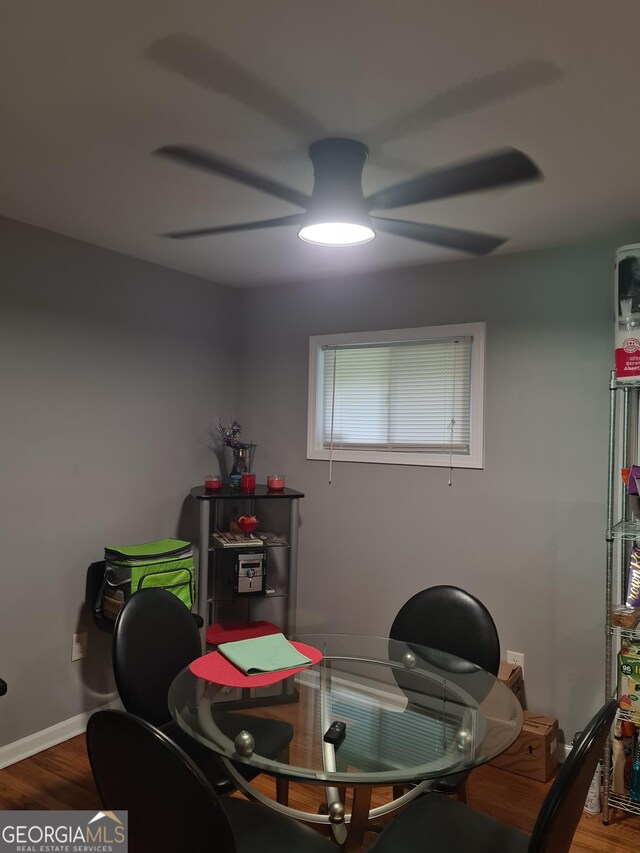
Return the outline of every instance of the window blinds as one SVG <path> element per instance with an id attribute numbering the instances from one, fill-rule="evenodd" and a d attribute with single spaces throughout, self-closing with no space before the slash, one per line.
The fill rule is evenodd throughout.
<path id="1" fill-rule="evenodd" d="M 445 339 L 326 346 L 322 352 L 322 444 L 327 449 L 347 448 L 401 452 L 469 453 L 471 418 L 471 336 Z"/>

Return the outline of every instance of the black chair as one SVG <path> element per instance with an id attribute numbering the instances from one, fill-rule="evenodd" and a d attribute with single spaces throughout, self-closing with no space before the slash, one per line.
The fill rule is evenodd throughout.
<path id="1" fill-rule="evenodd" d="M 427 796 L 419 798 L 392 822 L 370 849 L 370 853 L 411 853 L 428 849 L 434 853 L 533 853 L 569 853 L 571 845 L 597 764 L 603 754 L 604 748 L 616 711 L 617 701 L 613 699 L 605 704 L 589 723 L 576 743 L 544 799 L 531 836 L 484 815 L 449 797 Z"/>
<path id="2" fill-rule="evenodd" d="M 390 630 L 390 638 L 415 643 L 440 650 L 472 662 L 494 675 L 498 672 L 500 660 L 500 645 L 497 629 L 489 611 L 479 599 L 462 589 L 448 585 L 437 585 L 418 592 L 403 605 L 396 616 Z"/>
<path id="3" fill-rule="evenodd" d="M 128 810 L 129 849 L 137 853 L 252 853 L 280 853 L 285 850 L 300 853 L 333 853 L 335 846 L 316 832 L 266 807 L 231 797 L 219 798 L 193 761 L 161 731 L 138 717 L 119 711 L 98 711 L 89 719 L 86 736 L 89 760 L 102 805 L 109 810 Z"/>
<path id="4" fill-rule="evenodd" d="M 218 795 L 236 790 L 219 757 L 211 750 L 183 731 L 171 717 L 167 701 L 169 688 L 175 676 L 202 653 L 200 634 L 190 612 L 176 596 L 164 589 L 149 589 L 134 593 L 121 610 L 114 626 L 113 645 L 113 668 L 118 692 L 126 710 L 159 728 L 180 746 L 198 765 Z M 293 728 L 287 723 L 251 717 L 256 752 L 274 759 L 286 753 L 293 734 Z M 225 719 L 225 732 L 231 739 L 246 726 L 246 716 L 226 714 Z M 287 803 L 287 780 L 277 779 L 278 800 Z M 248 781 L 260 772 L 242 764 L 238 769 Z"/>
<path id="5" fill-rule="evenodd" d="M 422 590 L 410 598 L 399 610 L 390 629 L 390 638 L 409 644 L 414 643 L 454 655 L 480 667 L 494 675 L 498 673 L 500 661 L 500 645 L 497 629 L 489 611 L 481 601 L 463 589 L 448 585 L 439 585 Z M 455 793 L 461 801 L 466 802 L 466 780 L 469 771 L 447 776 L 433 787 L 440 793 Z M 399 785 L 394 792 L 398 796 L 403 792 Z M 443 666 L 442 660 L 431 661 Z M 483 696 L 475 696 L 479 701 Z"/>

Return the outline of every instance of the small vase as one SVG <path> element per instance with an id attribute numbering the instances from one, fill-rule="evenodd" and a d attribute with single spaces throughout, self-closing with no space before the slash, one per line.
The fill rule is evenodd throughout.
<path id="1" fill-rule="evenodd" d="M 247 447 L 239 448 L 232 448 L 233 462 L 229 478 L 232 486 L 239 486 L 241 481 L 241 477 L 243 473 L 251 471 L 253 460 L 255 445 L 248 445 Z"/>

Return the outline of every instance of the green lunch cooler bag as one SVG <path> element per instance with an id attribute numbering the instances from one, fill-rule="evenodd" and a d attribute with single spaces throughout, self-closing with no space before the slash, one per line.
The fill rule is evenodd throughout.
<path id="1" fill-rule="evenodd" d="M 101 593 L 102 614 L 106 618 L 114 621 L 125 603 L 132 594 L 139 590 L 154 588 L 163 588 L 174 594 L 191 610 L 195 599 L 195 574 L 191 542 L 168 538 L 144 544 L 129 546 L 109 546 L 105 548 L 105 570 Z"/>

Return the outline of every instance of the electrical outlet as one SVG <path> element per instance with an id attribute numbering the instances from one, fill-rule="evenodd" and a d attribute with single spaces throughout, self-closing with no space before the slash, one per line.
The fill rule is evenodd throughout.
<path id="1" fill-rule="evenodd" d="M 72 641 L 72 656 L 71 660 L 74 661 L 85 658 L 87 645 L 87 633 L 85 632 L 73 634 Z"/>
<path id="2" fill-rule="evenodd" d="M 508 651 L 506 653 L 506 660 L 509 664 L 520 666 L 524 676 L 524 663 L 525 657 L 524 653 Z"/>

